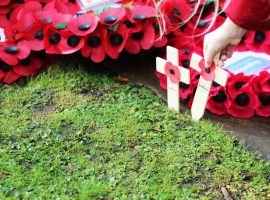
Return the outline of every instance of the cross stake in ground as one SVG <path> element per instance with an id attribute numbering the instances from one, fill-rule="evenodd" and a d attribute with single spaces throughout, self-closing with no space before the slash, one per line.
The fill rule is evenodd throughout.
<path id="1" fill-rule="evenodd" d="M 157 57 L 156 60 L 156 67 L 157 71 L 167 76 L 167 97 L 168 107 L 178 112 L 180 111 L 179 96 L 179 84 L 180 82 L 184 82 L 186 84 L 190 84 L 190 72 L 188 69 L 179 66 L 179 56 L 178 49 L 168 46 L 167 47 L 167 60 Z"/>
<path id="2" fill-rule="evenodd" d="M 216 65 L 218 62 L 219 55 L 216 56 L 212 65 L 210 69 L 206 69 L 205 67 L 204 60 L 202 57 L 195 53 L 193 53 L 190 65 L 190 67 L 197 71 L 201 74 L 199 81 L 194 98 L 191 109 L 192 120 L 196 121 L 200 120 L 203 117 L 207 103 L 213 80 L 214 81 L 222 86 L 225 86 L 227 82 L 228 76 L 228 72 L 217 66 Z"/>

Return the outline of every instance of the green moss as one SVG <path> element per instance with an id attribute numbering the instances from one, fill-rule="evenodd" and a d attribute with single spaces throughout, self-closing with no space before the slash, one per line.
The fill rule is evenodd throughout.
<path id="1" fill-rule="evenodd" d="M 257 156 L 246 151 L 242 145 L 234 145 L 233 138 L 223 133 L 219 127 L 213 125 L 208 121 L 194 122 L 185 114 L 178 114 L 168 110 L 165 104 L 150 92 L 144 88 L 136 86 L 130 83 L 126 84 L 118 83 L 101 74 L 87 74 L 84 70 L 68 68 L 64 70 L 58 66 L 54 66 L 46 72 L 31 80 L 24 87 L 14 86 L 4 86 L 0 94 L 0 199 L 57 199 L 113 199 L 212 199 L 222 197 L 221 187 L 225 186 L 235 199 L 267 199 L 270 191 L 269 182 L 270 164 L 260 160 Z"/>

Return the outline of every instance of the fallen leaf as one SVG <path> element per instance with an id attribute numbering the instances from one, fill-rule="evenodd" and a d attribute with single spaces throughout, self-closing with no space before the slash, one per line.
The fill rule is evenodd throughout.
<path id="1" fill-rule="evenodd" d="M 118 76 L 113 78 L 113 80 L 120 82 L 122 82 L 126 83 L 130 80 L 128 78 L 120 75 Z"/>
<path id="2" fill-rule="evenodd" d="M 71 163 L 68 163 L 67 166 L 67 171 L 70 173 L 74 172 L 73 171 L 73 167 Z"/>
<path id="3" fill-rule="evenodd" d="M 20 137 L 24 139 L 29 137 L 28 136 L 27 134 L 26 134 L 21 134 Z"/>
<path id="4" fill-rule="evenodd" d="M 221 160 L 215 153 L 213 156 L 213 158 L 216 164 L 221 164 L 222 161 Z"/>

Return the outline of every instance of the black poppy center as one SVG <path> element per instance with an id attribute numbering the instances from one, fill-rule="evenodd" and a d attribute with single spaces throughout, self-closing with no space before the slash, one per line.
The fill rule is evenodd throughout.
<path id="1" fill-rule="evenodd" d="M 186 55 L 190 54 L 190 50 L 186 48 L 183 49 L 183 54 Z"/>
<path id="2" fill-rule="evenodd" d="M 169 70 L 170 74 L 174 75 L 175 73 L 176 72 L 172 69 Z"/>
<path id="3" fill-rule="evenodd" d="M 205 20 L 199 20 L 197 26 L 197 27 L 202 28 L 203 28 L 209 23 Z"/>
<path id="4" fill-rule="evenodd" d="M 144 36 L 144 32 L 143 31 L 139 31 L 139 32 L 132 33 L 131 35 L 132 39 L 137 40 L 141 40 L 143 37 Z"/>
<path id="5" fill-rule="evenodd" d="M 270 79 L 267 80 L 268 84 L 270 84 Z"/>
<path id="6" fill-rule="evenodd" d="M 78 27 L 78 29 L 82 31 L 86 31 L 90 29 L 91 25 L 87 23 L 83 24 L 80 24 Z"/>
<path id="7" fill-rule="evenodd" d="M 177 15 L 181 15 L 181 11 L 177 8 L 174 8 L 172 12 L 173 12 L 173 14 Z"/>
<path id="8" fill-rule="evenodd" d="M 183 67 L 188 68 L 190 65 L 190 60 L 182 60 L 181 62 Z"/>
<path id="9" fill-rule="evenodd" d="M 259 99 L 262 105 L 265 106 L 266 106 L 270 105 L 270 96 L 268 95 L 259 95 Z"/>
<path id="10" fill-rule="evenodd" d="M 131 28 L 136 27 L 136 24 L 129 22 L 131 21 L 126 21 L 125 24 L 127 28 Z"/>
<path id="11" fill-rule="evenodd" d="M 101 38 L 97 36 L 93 36 L 89 38 L 88 41 L 88 45 L 91 47 L 98 47 L 101 43 Z"/>
<path id="12" fill-rule="evenodd" d="M 113 15 L 109 15 L 111 16 L 107 16 L 104 18 L 104 22 L 106 22 L 108 24 L 113 24 L 115 21 L 116 23 L 117 17 Z"/>
<path id="13" fill-rule="evenodd" d="M 114 33 L 115 34 L 111 34 L 109 38 L 109 39 L 112 45 L 113 44 L 114 46 L 118 46 L 121 45 L 122 41 L 123 43 L 123 38 L 120 34 Z"/>
<path id="14" fill-rule="evenodd" d="M 0 69 L 5 72 L 7 72 L 11 70 L 11 66 L 1 61 L 0 62 Z"/>
<path id="15" fill-rule="evenodd" d="M 136 14 L 138 15 L 134 15 L 133 18 L 135 20 L 142 20 L 146 18 L 146 15 L 142 14 Z"/>
<path id="16" fill-rule="evenodd" d="M 67 40 L 67 44 L 72 47 L 76 47 L 79 43 L 80 41 L 80 37 L 74 35 L 74 36 L 69 37 Z"/>
<path id="17" fill-rule="evenodd" d="M 218 103 L 220 103 L 224 102 L 227 98 L 227 97 L 223 90 L 219 90 L 217 95 L 213 97 L 213 100 Z"/>
<path id="18" fill-rule="evenodd" d="M 19 51 L 18 47 L 14 46 L 9 46 L 5 48 L 5 52 L 10 54 L 14 54 L 18 52 Z"/>
<path id="19" fill-rule="evenodd" d="M 207 68 L 205 68 L 205 72 L 209 74 L 211 71 L 209 67 Z"/>
<path id="20" fill-rule="evenodd" d="M 26 66 L 30 65 L 31 61 L 30 57 L 28 57 L 20 61 L 20 64 L 24 66 Z"/>
<path id="21" fill-rule="evenodd" d="M 247 84 L 244 82 L 236 82 L 234 86 L 235 88 L 235 89 L 239 90 L 244 86 Z"/>
<path id="22" fill-rule="evenodd" d="M 250 99 L 248 95 L 244 93 L 237 95 L 236 99 L 235 100 L 236 104 L 240 105 L 241 106 L 245 106 L 249 103 Z"/>
<path id="23" fill-rule="evenodd" d="M 52 44 L 56 44 L 60 42 L 61 36 L 57 33 L 52 34 L 49 38 L 49 42 Z"/>
<path id="24" fill-rule="evenodd" d="M 39 40 L 42 40 L 44 38 L 43 29 L 41 29 L 36 32 L 34 37 Z"/>
<path id="25" fill-rule="evenodd" d="M 221 85 L 216 82 L 214 80 L 212 84 L 214 87 L 217 87 Z"/>
<path id="26" fill-rule="evenodd" d="M 182 82 L 180 82 L 179 87 L 183 89 L 185 89 L 189 88 L 190 85 Z"/>
<path id="27" fill-rule="evenodd" d="M 261 31 L 257 31 L 255 35 L 255 36 L 254 40 L 259 43 L 262 43 L 265 39 L 266 38 L 265 33 Z"/>

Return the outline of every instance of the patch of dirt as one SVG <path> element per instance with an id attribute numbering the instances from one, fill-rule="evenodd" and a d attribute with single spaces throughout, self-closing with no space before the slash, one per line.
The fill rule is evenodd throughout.
<path id="1" fill-rule="evenodd" d="M 32 112 L 38 112 L 47 113 L 54 110 L 55 106 L 54 104 L 49 104 L 47 105 L 46 105 L 42 107 L 37 107 L 31 108 Z"/>

